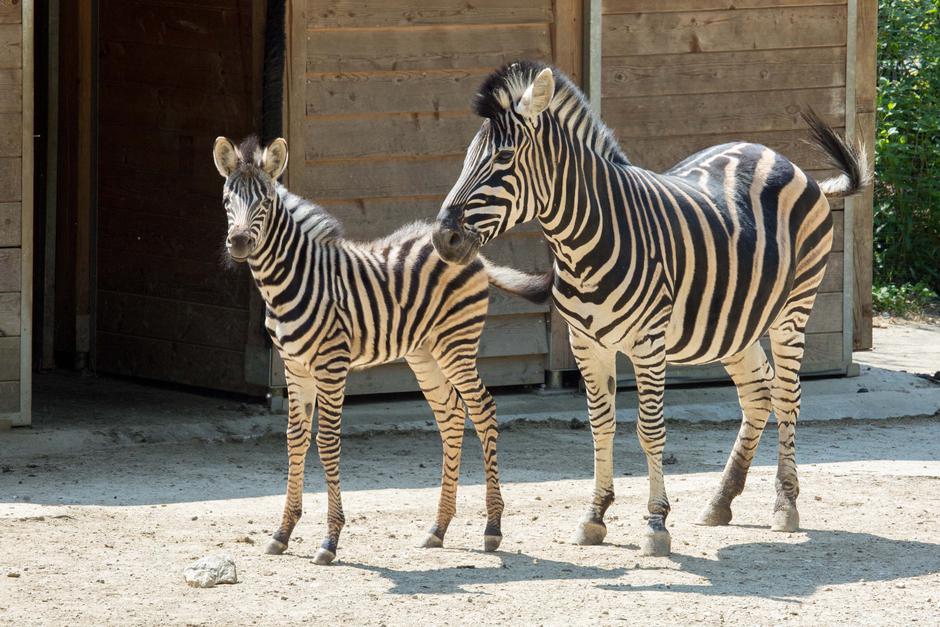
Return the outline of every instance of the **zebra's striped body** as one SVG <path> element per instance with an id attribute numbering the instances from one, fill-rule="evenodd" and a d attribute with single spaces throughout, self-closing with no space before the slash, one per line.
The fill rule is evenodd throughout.
<path id="1" fill-rule="evenodd" d="M 288 494 L 282 521 L 267 549 L 271 553 L 283 553 L 301 512 L 304 460 L 313 436 L 312 419 L 317 408 L 316 444 L 326 477 L 328 497 L 328 533 L 315 561 L 328 564 L 334 557 L 344 519 L 339 488 L 340 419 L 347 373 L 404 357 L 415 373 L 440 427 L 444 448 L 441 496 L 437 519 L 424 546 L 440 546 L 454 511 L 466 406 L 483 446 L 487 482 L 485 548 L 492 551 L 499 545 L 502 506 L 497 469 L 495 404 L 477 374 L 476 358 L 488 304 L 488 283 L 535 300 L 549 296 L 547 280 L 495 266 L 482 259 L 464 267 L 444 263 L 432 248 L 430 224 L 413 224 L 375 242 L 357 243 L 343 238 L 339 223 L 317 205 L 289 192 L 276 181 L 287 163 L 287 144 L 278 139 L 263 151 L 250 141 L 236 149 L 227 139 L 218 138 L 214 152 L 217 167 L 226 180 L 223 195 L 229 222 L 228 250 L 234 260 L 246 260 L 267 306 L 266 326 L 284 362 L 289 396 L 288 444 L 289 452 Z"/>
<path id="2" fill-rule="evenodd" d="M 485 122 L 468 150 L 463 171 L 439 213 L 434 245 L 446 260 L 467 261 L 481 245 L 518 223 L 537 218 L 555 257 L 554 301 L 570 328 L 571 346 L 585 380 L 595 448 L 595 493 L 575 539 L 580 543 L 600 543 L 606 532 L 602 517 L 613 499 L 612 443 L 615 428 L 616 354 L 626 353 L 635 367 L 639 400 L 638 435 L 648 461 L 650 481 L 649 524 L 644 553 L 668 555 L 670 542 L 664 523 L 670 509 L 662 477 L 662 452 L 665 442 L 663 395 L 666 364 L 701 364 L 721 360 L 737 386 L 744 418 L 719 491 L 701 517 L 704 524 L 728 523 L 731 501 L 741 490 L 759 438 L 772 409 L 777 410 L 779 455 L 774 528 L 790 530 L 798 526 L 794 429 L 800 398 L 798 374 L 804 346 L 804 331 L 832 244 L 832 221 L 825 193 L 853 193 L 865 182 L 859 157 L 816 118 L 809 118 L 819 140 L 848 176 L 817 184 L 795 165 L 766 147 L 747 143 L 726 144 L 701 151 L 661 175 L 632 165 L 576 88 L 563 76 L 536 64 L 514 64 L 495 73 L 484 83 L 475 106 Z M 769 331 L 777 373 L 772 370 L 757 339 Z"/>

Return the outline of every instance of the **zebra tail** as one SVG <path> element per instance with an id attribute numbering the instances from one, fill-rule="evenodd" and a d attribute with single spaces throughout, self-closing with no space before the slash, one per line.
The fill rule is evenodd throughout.
<path id="1" fill-rule="evenodd" d="M 532 274 L 520 271 L 515 269 L 494 264 L 480 255 L 479 258 L 482 262 L 490 283 L 500 289 L 535 303 L 546 303 L 551 295 L 554 276 L 553 270 L 543 274 Z"/>
<path id="2" fill-rule="evenodd" d="M 841 170 L 843 174 L 819 182 L 820 189 L 827 197 L 841 197 L 850 196 L 858 193 L 871 184 L 872 174 L 865 148 L 862 144 L 855 146 L 850 144 L 818 116 L 814 110 L 810 108 L 800 114 L 811 130 L 814 145 L 825 154 L 832 165 Z"/>

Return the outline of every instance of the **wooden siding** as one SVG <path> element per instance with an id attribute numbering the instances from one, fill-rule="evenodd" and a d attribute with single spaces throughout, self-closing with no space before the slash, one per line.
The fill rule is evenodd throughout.
<path id="1" fill-rule="evenodd" d="M 0 3 L 0 419 L 10 420 L 15 424 L 26 424 L 29 417 L 21 412 L 21 344 L 23 304 L 22 300 L 23 280 L 22 214 L 23 202 L 23 124 L 24 118 L 23 95 L 23 6 L 19 3 Z"/>
<path id="2" fill-rule="evenodd" d="M 555 24 L 556 7 L 552 0 L 486 0 L 470 3 L 453 0 L 433 0 L 416 4 L 413 0 L 310 0 L 294 3 L 289 40 L 289 187 L 325 205 L 343 221 L 351 238 L 378 238 L 415 219 L 432 219 L 460 171 L 465 149 L 481 123 L 470 111 L 470 101 L 481 80 L 498 65 L 525 57 L 549 61 L 580 55 L 580 11 L 570 11 L 581 3 L 559 3 L 561 23 Z M 547 307 L 504 298 L 493 290 L 493 303 L 482 343 L 480 369 L 488 385 L 542 383 L 548 346 Z M 549 252 L 539 233 L 528 227 L 510 233 L 488 247 L 487 254 L 492 260 L 526 270 L 544 270 L 550 266 Z M 415 379 L 403 364 L 392 364 L 351 376 L 349 394 L 416 390 Z M 282 365 L 274 360 L 273 384 L 283 385 Z"/>
<path id="3" fill-rule="evenodd" d="M 101 0 L 99 47 L 99 155 L 96 346 L 97 370 L 237 392 L 260 391 L 246 385 L 244 371 L 250 283 L 246 268 L 229 269 L 221 262 L 226 224 L 221 201 L 221 181 L 210 158 L 214 137 L 224 135 L 240 139 L 254 130 L 257 99 L 254 86 L 257 70 L 252 54 L 253 0 L 226 0 L 185 4 L 170 0 Z"/>
<path id="4" fill-rule="evenodd" d="M 635 164 L 661 171 L 697 150 L 726 141 L 743 140 L 762 143 L 776 149 L 816 177 L 830 173 L 819 154 L 802 141 L 809 136 L 799 113 L 810 105 L 842 133 L 846 127 L 846 102 L 848 9 L 846 0 L 604 0 L 600 42 L 602 114 Z M 835 247 L 809 324 L 804 372 L 844 372 L 849 364 L 843 353 L 843 243 L 844 233 L 843 202 L 834 200 Z M 721 366 L 701 368 L 669 368 L 672 380 L 724 378 Z M 631 378 L 625 359 L 621 364 L 622 378 Z"/>

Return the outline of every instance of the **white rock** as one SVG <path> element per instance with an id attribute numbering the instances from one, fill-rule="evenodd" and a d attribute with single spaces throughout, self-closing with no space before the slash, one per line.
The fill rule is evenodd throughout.
<path id="1" fill-rule="evenodd" d="M 183 571 L 187 584 L 193 587 L 208 588 L 213 587 L 217 584 L 232 584 L 237 583 L 236 568 L 233 559 L 227 554 L 218 554 L 204 557 L 192 563 Z"/>

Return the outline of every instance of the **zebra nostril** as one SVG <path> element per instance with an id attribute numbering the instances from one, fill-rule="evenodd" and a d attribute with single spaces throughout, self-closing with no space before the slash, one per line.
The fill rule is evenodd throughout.
<path id="1" fill-rule="evenodd" d="M 454 230 L 450 230 L 450 231 L 447 237 L 447 244 L 451 247 L 455 247 L 461 242 L 461 238 L 459 234 Z"/>

